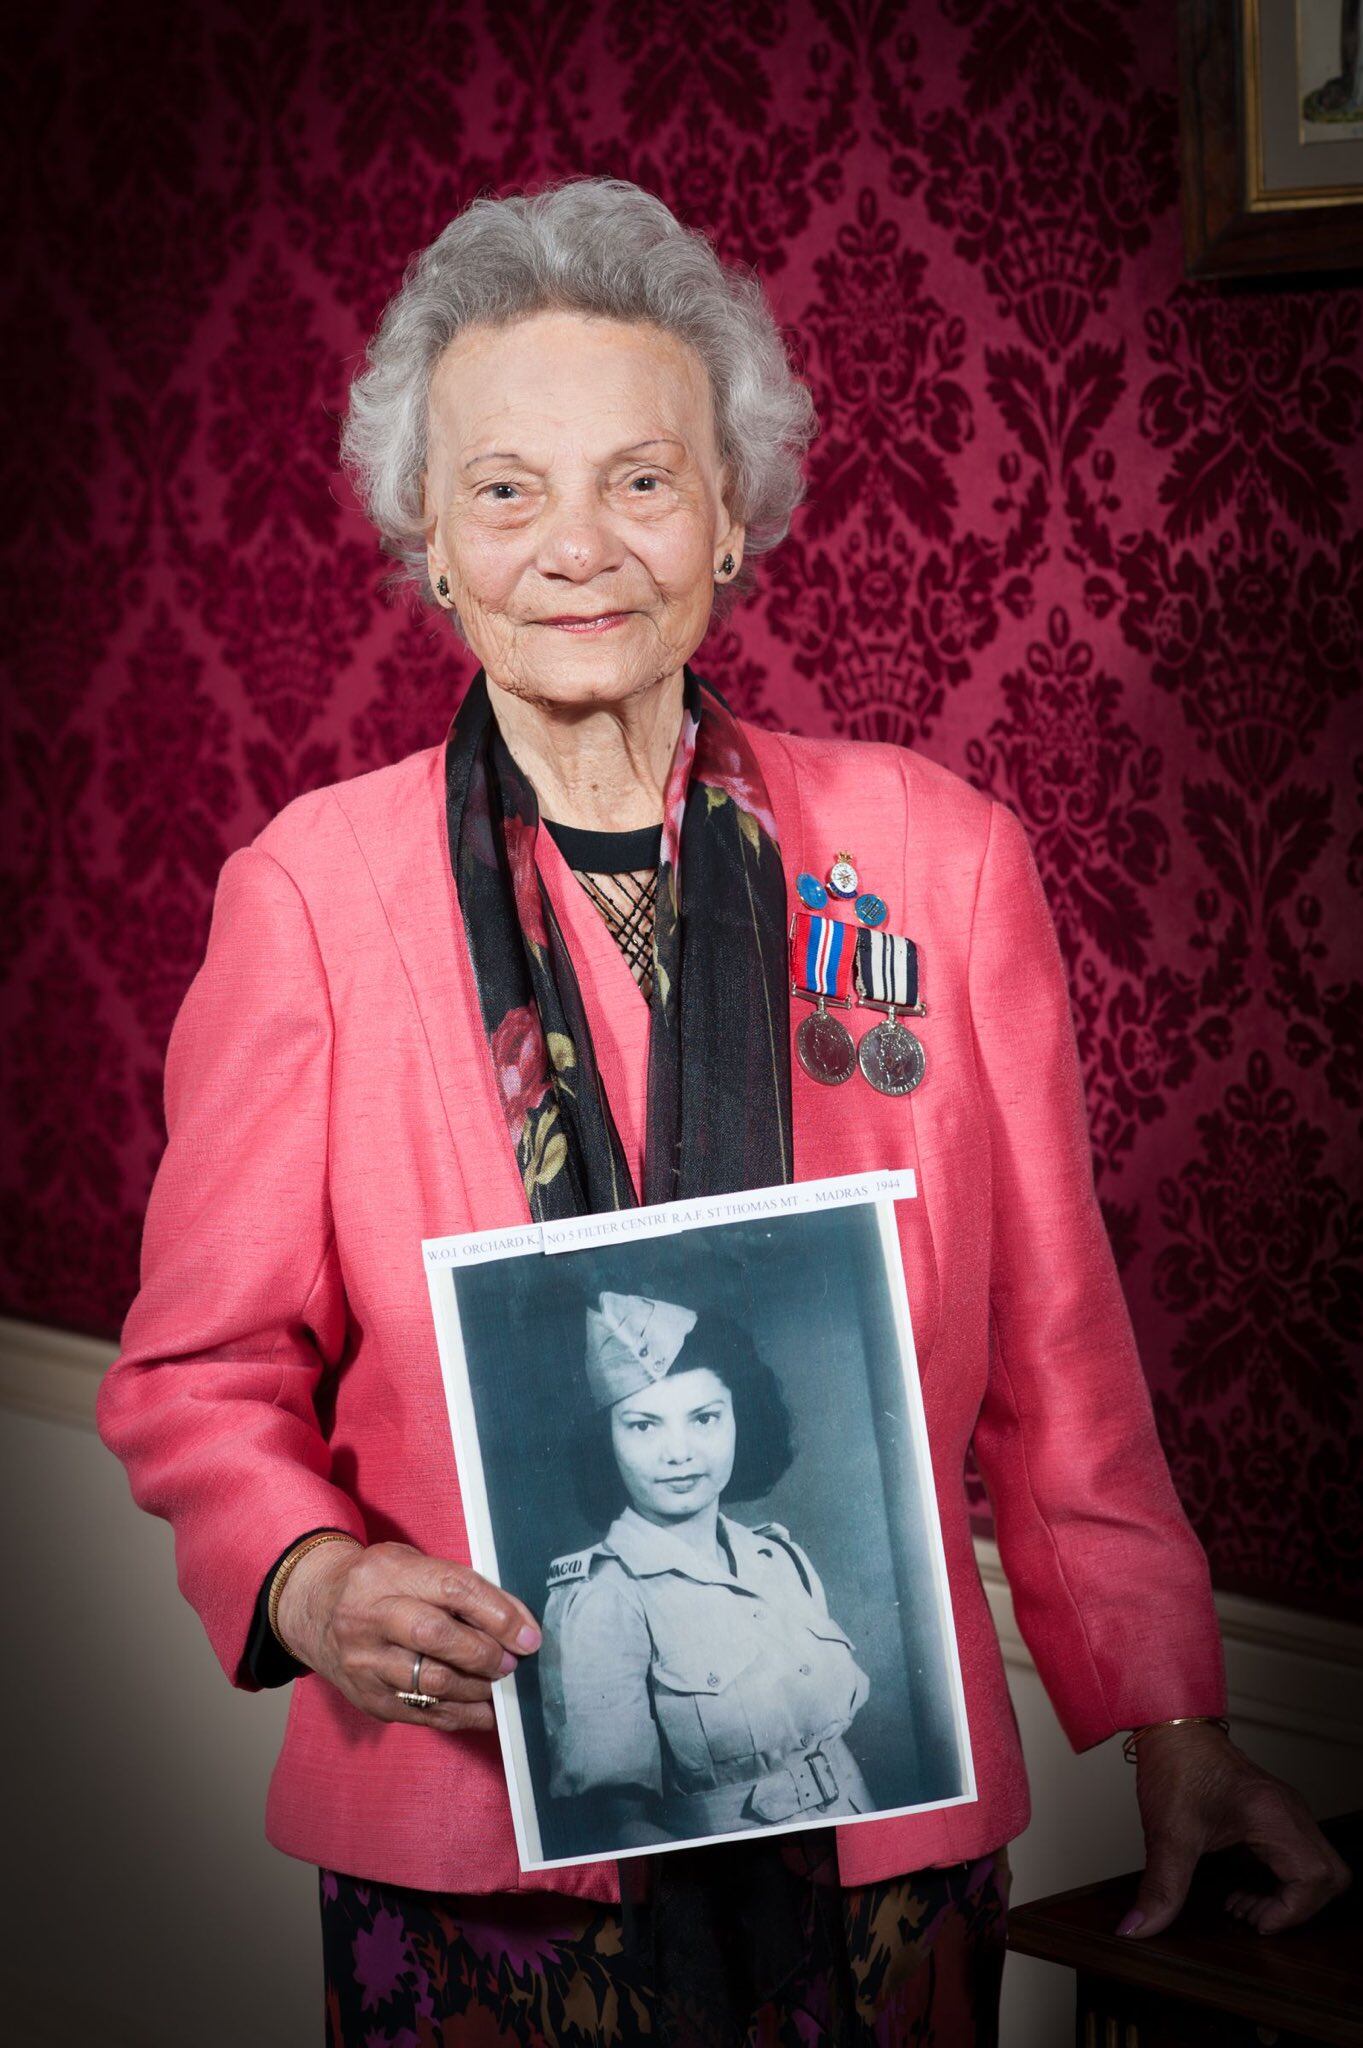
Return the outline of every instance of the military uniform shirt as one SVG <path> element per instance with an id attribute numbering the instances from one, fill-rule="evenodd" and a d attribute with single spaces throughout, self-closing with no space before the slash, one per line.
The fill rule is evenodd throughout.
<path id="1" fill-rule="evenodd" d="M 659 1794 L 679 1826 L 696 1834 L 787 1819 L 801 1812 L 866 1811 L 870 1797 L 842 1737 L 870 1690 L 846 1636 L 830 1616 L 822 1586 L 806 1555 L 777 1523 L 751 1529 L 720 1515 L 719 1528 L 735 1567 L 704 1560 L 675 1534 L 627 1508 L 600 1543 L 551 1565 L 540 1658 L 542 1700 L 552 1763 L 550 1793 L 558 1798 L 607 1788 Z"/>

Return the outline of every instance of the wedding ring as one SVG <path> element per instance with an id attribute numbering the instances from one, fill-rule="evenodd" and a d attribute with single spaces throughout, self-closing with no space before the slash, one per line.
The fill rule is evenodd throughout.
<path id="1" fill-rule="evenodd" d="M 410 1690 L 398 1690 L 396 1696 L 401 1703 L 412 1708 L 427 1711 L 441 1705 L 437 1696 L 423 1692 L 420 1687 L 420 1670 L 423 1659 L 423 1654 L 417 1654 L 414 1660 Z"/>

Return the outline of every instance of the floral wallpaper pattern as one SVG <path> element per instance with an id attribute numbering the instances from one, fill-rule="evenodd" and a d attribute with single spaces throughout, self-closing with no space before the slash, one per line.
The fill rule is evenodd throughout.
<path id="1" fill-rule="evenodd" d="M 1363 1221 L 1356 1168 L 1363 1097 L 1363 979 L 1357 894 L 1363 866 L 1363 292 L 1186 284 L 1180 268 L 1173 0 L 752 0 L 316 5 L 313 0 L 121 9 L 59 0 L 32 20 L 3 192 L 19 236 L 3 330 L 11 425 L 0 447 L 8 665 L 0 945 L 4 973 L 3 1305 L 13 1314 L 113 1334 L 134 1288 L 140 1215 L 161 1142 L 160 1066 L 169 1024 L 202 951 L 217 868 L 290 796 L 440 739 L 469 664 L 439 624 L 384 596 L 382 563 L 336 472 L 336 423 L 355 358 L 408 256 L 474 194 L 583 170 L 637 178 L 766 280 L 823 420 L 794 534 L 698 662 L 756 720 L 917 745 L 1017 809 L 1041 864 L 1071 975 L 1100 1185 L 1175 1475 L 1222 1585 L 1343 1612 L 1359 1598 Z"/>

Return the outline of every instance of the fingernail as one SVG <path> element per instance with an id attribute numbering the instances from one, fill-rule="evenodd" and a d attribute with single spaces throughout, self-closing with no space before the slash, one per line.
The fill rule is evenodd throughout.
<path id="1" fill-rule="evenodd" d="M 1144 1923 L 1145 1916 L 1142 1912 L 1132 1909 L 1120 1922 L 1115 1931 L 1118 1936 L 1129 1936 L 1134 1934 Z"/>
<path id="2" fill-rule="evenodd" d="M 519 1632 L 516 1639 L 518 1647 L 525 1651 L 532 1651 L 538 1648 L 541 1640 L 539 1629 L 527 1624 Z"/>
<path id="3" fill-rule="evenodd" d="M 517 1659 L 508 1651 L 503 1651 L 499 1672 L 499 1676 L 505 1676 L 517 1669 Z"/>

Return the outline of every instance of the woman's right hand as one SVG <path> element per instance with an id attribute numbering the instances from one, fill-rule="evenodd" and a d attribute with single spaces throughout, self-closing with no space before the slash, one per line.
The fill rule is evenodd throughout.
<path id="1" fill-rule="evenodd" d="M 491 1681 L 515 1670 L 518 1658 L 539 1648 L 540 1630 L 533 1616 L 519 1601 L 466 1566 L 428 1556 L 403 1543 L 379 1543 L 367 1547 L 331 1542 L 317 1546 L 300 1559 L 281 1592 L 277 1618 L 280 1635 L 297 1657 L 338 1689 L 352 1704 L 383 1721 L 406 1721 L 448 1731 L 492 1730 Z M 420 1652 L 420 1690 L 441 1700 L 436 1709 L 411 1708 L 396 1698 L 399 1691 L 413 1690 L 413 1665 Z"/>

